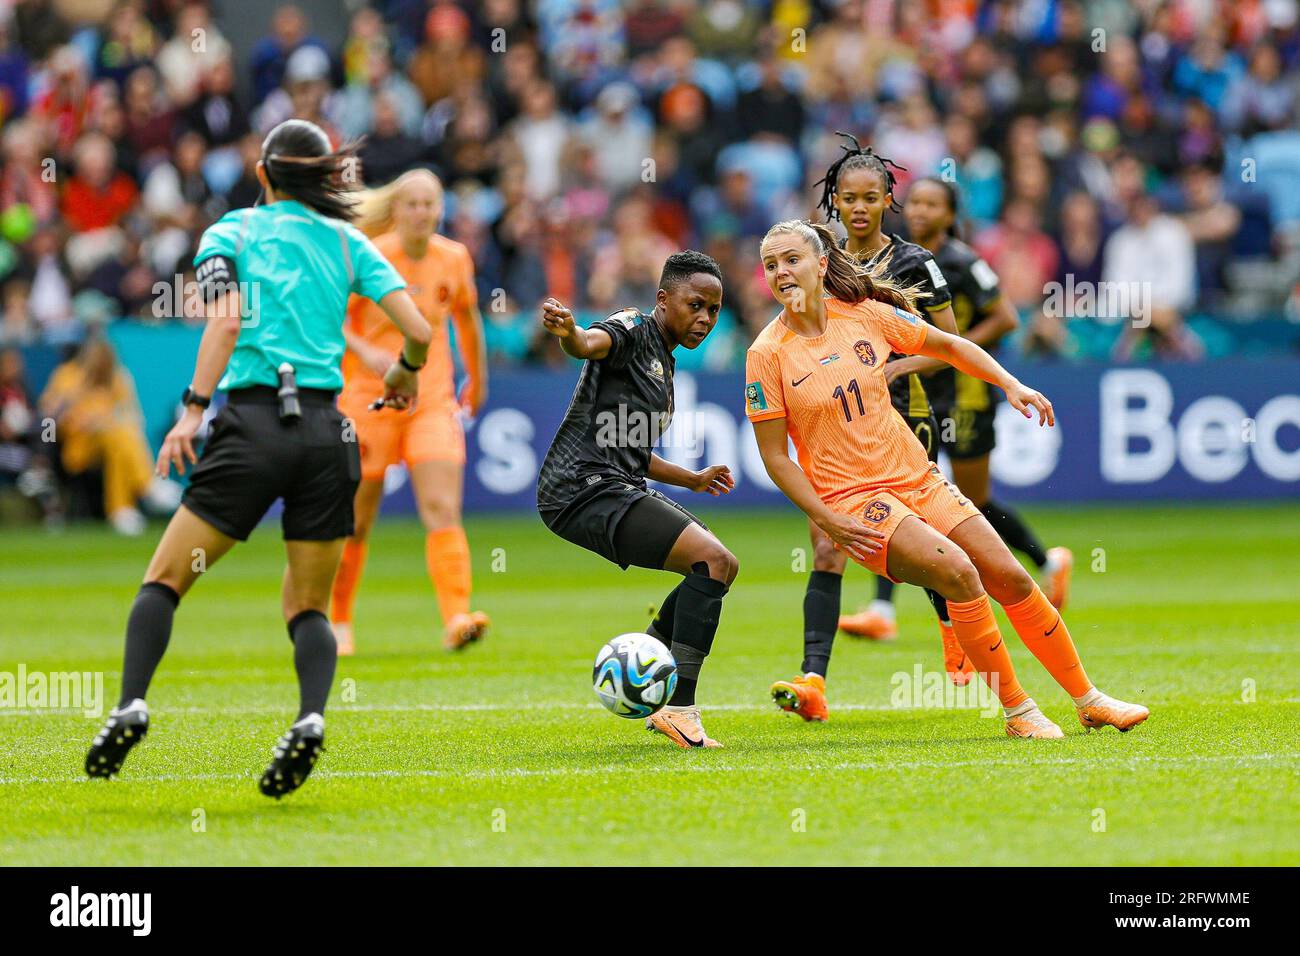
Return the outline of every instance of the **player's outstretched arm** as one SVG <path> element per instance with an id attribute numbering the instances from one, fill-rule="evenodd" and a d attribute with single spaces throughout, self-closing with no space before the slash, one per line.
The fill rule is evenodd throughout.
<path id="1" fill-rule="evenodd" d="M 831 511 L 818 496 L 803 472 L 788 454 L 788 435 L 786 418 L 781 417 L 754 422 L 755 437 L 766 471 L 778 488 L 843 550 L 858 560 L 864 560 L 868 554 L 877 552 L 882 548 L 883 534 L 868 527 L 854 516 L 841 514 Z"/>
<path id="2" fill-rule="evenodd" d="M 706 493 L 716 496 L 729 493 L 734 487 L 735 482 L 728 467 L 724 465 L 709 466 L 698 471 L 693 471 L 674 464 L 652 453 L 647 477 L 655 481 L 688 489 L 700 493 Z"/>
<path id="3" fill-rule="evenodd" d="M 600 329 L 584 329 L 576 324 L 572 312 L 553 297 L 548 297 L 541 305 L 543 327 L 558 338 L 561 346 L 567 354 L 577 359 L 598 361 L 608 357 L 612 344 L 612 339 L 608 333 Z"/>
<path id="4" fill-rule="evenodd" d="M 947 362 L 960 371 L 1003 389 L 1011 406 L 1028 418 L 1034 417 L 1031 409 L 1037 411 L 1041 425 L 1054 426 L 1054 411 L 1050 401 L 1039 392 L 1022 384 L 983 349 L 966 339 L 952 335 L 936 328 L 929 328 L 918 354 Z"/>

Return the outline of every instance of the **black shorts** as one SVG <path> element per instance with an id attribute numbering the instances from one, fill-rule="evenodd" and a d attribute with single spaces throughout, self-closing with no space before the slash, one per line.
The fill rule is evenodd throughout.
<path id="1" fill-rule="evenodd" d="M 540 512 L 543 522 L 555 534 L 603 557 L 625 569 L 632 566 L 661 570 L 673 546 L 687 526 L 693 523 L 708 530 L 701 521 L 683 507 L 655 490 L 645 490 L 620 482 L 611 482 L 593 493 L 585 495 L 559 511 Z"/>
<path id="2" fill-rule="evenodd" d="M 900 412 L 912 432 L 920 442 L 925 450 L 927 456 L 932 462 L 936 461 L 939 445 L 939 425 L 933 413 L 923 416 L 904 415 Z"/>
<path id="3" fill-rule="evenodd" d="M 334 404 L 333 392 L 300 389 L 301 418 L 293 424 L 281 423 L 275 389 L 259 387 L 231 391 L 228 403 L 215 418 L 182 502 L 189 510 L 231 538 L 245 540 L 277 499 L 284 498 L 282 525 L 284 540 L 327 541 L 349 536 L 354 530 L 353 498 L 360 479 L 360 456 L 355 434 Z"/>
<path id="4" fill-rule="evenodd" d="M 986 409 L 970 409 L 954 408 L 943 417 L 947 419 L 940 428 L 939 435 L 940 443 L 951 459 L 958 460 L 976 459 L 990 454 L 996 444 L 995 424 L 997 404 L 991 403 Z"/>

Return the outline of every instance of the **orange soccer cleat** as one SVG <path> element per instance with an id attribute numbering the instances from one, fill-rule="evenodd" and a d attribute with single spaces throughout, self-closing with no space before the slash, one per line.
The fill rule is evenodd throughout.
<path id="1" fill-rule="evenodd" d="M 1065 737 L 1059 726 L 1044 715 L 1032 699 L 1028 699 L 1015 710 L 1019 711 L 1014 715 L 1007 715 L 1005 727 L 1007 736 L 1014 738 L 1041 739 L 1059 739 Z"/>
<path id="2" fill-rule="evenodd" d="M 708 736 L 703 727 L 698 708 L 693 707 L 675 708 L 665 707 L 646 719 L 646 729 L 666 736 L 677 746 L 684 749 L 695 748 L 721 748 L 722 744 Z"/>
<path id="3" fill-rule="evenodd" d="M 344 657 L 353 656 L 355 651 L 353 631 L 351 622 L 334 622 L 332 628 L 336 639 L 338 656 Z"/>
<path id="4" fill-rule="evenodd" d="M 1047 596 L 1050 603 L 1059 610 L 1064 609 L 1068 601 L 1073 567 L 1073 553 L 1066 547 L 1052 547 L 1048 552 Z"/>
<path id="5" fill-rule="evenodd" d="M 825 694 L 825 681 L 823 676 L 810 673 L 795 678 L 790 681 L 778 681 L 772 685 L 770 691 L 773 701 L 784 711 L 797 714 L 809 722 L 826 722 L 828 718 L 828 709 Z"/>
<path id="6" fill-rule="evenodd" d="M 949 678 L 955 686 L 964 686 L 969 683 L 977 671 L 959 642 L 951 625 L 940 622 L 940 628 L 945 667 Z"/>
<path id="7" fill-rule="evenodd" d="M 1126 732 L 1149 718 L 1149 709 L 1142 705 L 1128 703 L 1105 695 L 1094 688 L 1088 696 L 1092 698 L 1091 702 L 1077 708 L 1078 719 L 1083 727 L 1089 731 L 1110 725 L 1122 732 Z"/>
<path id="8" fill-rule="evenodd" d="M 490 625 L 490 620 L 486 614 L 481 611 L 455 615 L 445 626 L 443 643 L 444 649 L 454 651 L 462 649 L 469 644 L 482 639 Z"/>
<path id="9" fill-rule="evenodd" d="M 838 628 L 853 636 L 880 641 L 889 641 L 895 639 L 897 632 L 896 620 L 866 608 L 855 614 L 839 616 Z"/>

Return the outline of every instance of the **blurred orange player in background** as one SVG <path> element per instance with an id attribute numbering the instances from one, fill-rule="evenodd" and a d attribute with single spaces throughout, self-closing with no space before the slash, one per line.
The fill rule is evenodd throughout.
<path id="1" fill-rule="evenodd" d="M 454 651 L 481 637 L 491 623 L 485 613 L 470 610 L 471 580 L 470 552 L 461 521 L 462 485 L 466 451 L 460 413 L 474 417 L 488 394 L 486 362 L 471 257 L 466 247 L 435 232 L 444 210 L 441 182 L 429 171 L 418 168 L 363 196 L 358 226 L 373 237 L 376 246 L 408 282 L 407 290 L 434 331 L 434 340 L 420 376 L 420 399 L 412 411 L 370 410 L 370 403 L 383 393 L 382 375 L 399 353 L 402 339 L 380 310 L 361 297 L 352 297 L 345 332 L 348 350 L 343 363 L 345 382 L 338 406 L 354 423 L 361 453 L 361 480 L 355 499 L 355 534 L 347 542 L 333 591 L 332 620 L 342 656 L 354 653 L 352 618 L 354 600 L 367 555 L 369 533 L 381 505 L 386 467 L 401 461 L 409 468 L 417 509 L 426 530 L 425 556 L 444 624 L 443 647 Z M 453 321 L 467 377 L 458 399 L 455 393 L 448 320 Z"/>

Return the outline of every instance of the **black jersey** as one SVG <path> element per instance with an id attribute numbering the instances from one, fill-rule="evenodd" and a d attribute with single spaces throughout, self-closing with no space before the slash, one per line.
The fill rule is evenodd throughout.
<path id="1" fill-rule="evenodd" d="M 612 339 L 609 354 L 599 361 L 586 360 L 562 423 L 544 459 L 538 479 L 537 506 L 540 512 L 558 512 L 586 493 L 611 482 L 627 484 L 644 490 L 653 447 L 669 426 L 673 412 L 673 355 L 654 318 L 629 308 L 591 326 L 606 331 Z"/>
<path id="2" fill-rule="evenodd" d="M 918 285 L 925 294 L 916 303 L 925 316 L 950 304 L 951 298 L 949 287 L 944 274 L 929 251 L 919 245 L 902 239 L 895 235 L 889 235 L 889 242 L 873 255 L 862 260 L 867 265 L 883 260 L 886 273 L 902 286 Z M 923 417 L 930 415 L 930 407 L 920 375 L 910 375 L 902 378 L 895 379 L 890 388 L 893 406 L 904 416 Z M 893 352 L 887 361 L 893 361 L 904 356 Z"/>
<path id="3" fill-rule="evenodd" d="M 954 314 L 959 332 L 964 335 L 988 313 L 1001 294 L 997 275 L 975 250 L 960 240 L 948 238 L 935 256 L 935 260 L 949 283 Z M 925 379 L 925 387 L 931 401 L 943 413 L 957 406 L 973 410 L 981 410 L 992 406 L 996 401 L 996 389 L 982 381 L 947 367 Z M 993 353 L 998 345 L 994 342 L 983 347 Z"/>

